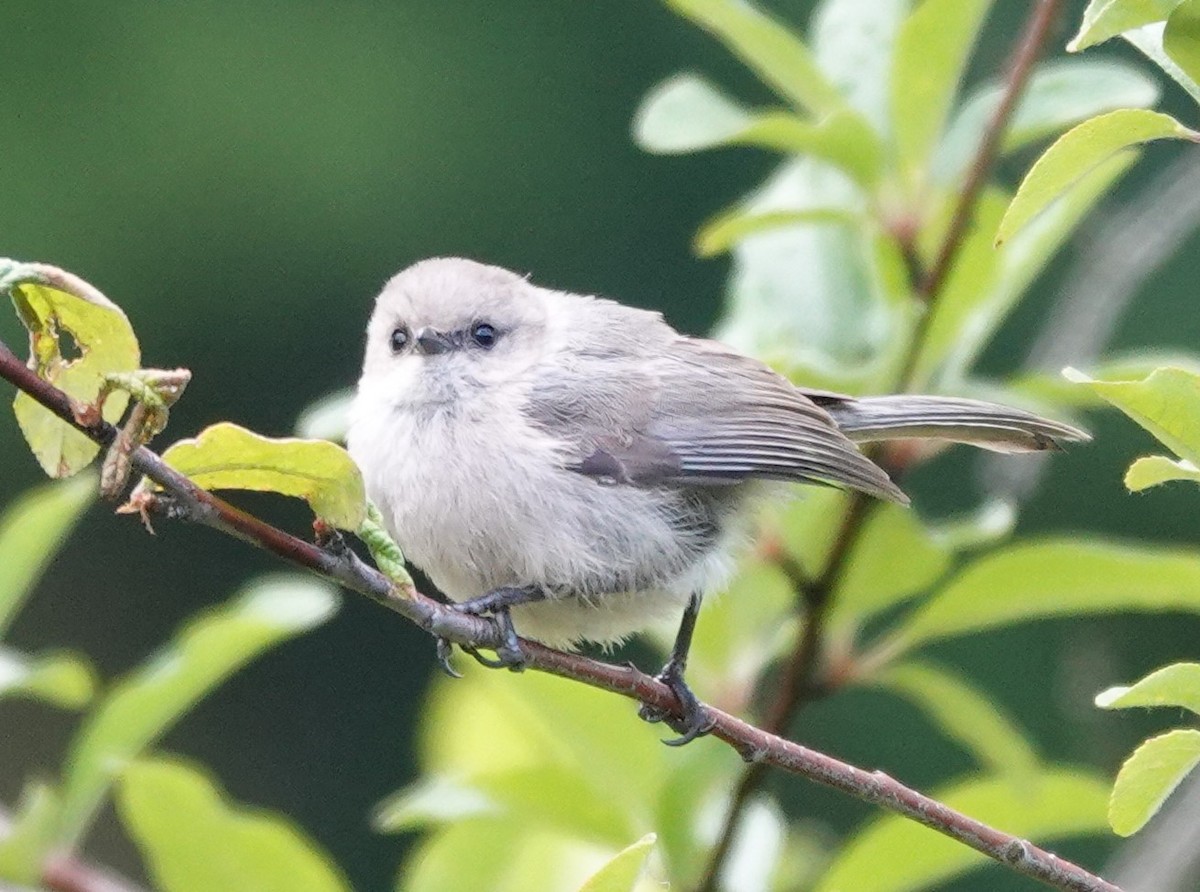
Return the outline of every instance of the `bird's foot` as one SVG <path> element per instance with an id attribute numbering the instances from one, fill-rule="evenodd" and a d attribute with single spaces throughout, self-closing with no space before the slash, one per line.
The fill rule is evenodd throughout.
<path id="1" fill-rule="evenodd" d="M 681 717 L 675 717 L 663 710 L 644 704 L 639 711 L 639 717 L 651 723 L 664 722 L 682 736 L 662 741 L 668 746 L 681 746 L 709 733 L 715 723 L 710 713 L 701 703 L 685 682 L 681 664 L 672 658 L 655 678 L 669 687 L 679 703 Z"/>

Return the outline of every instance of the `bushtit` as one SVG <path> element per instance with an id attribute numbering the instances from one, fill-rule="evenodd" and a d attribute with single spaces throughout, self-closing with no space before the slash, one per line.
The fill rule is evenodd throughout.
<path id="1" fill-rule="evenodd" d="M 1034 451 L 1088 438 L 1083 431 L 1012 408 L 966 399 L 907 395 L 858 398 L 799 388 L 758 361 L 713 341 L 680 335 L 657 314 L 599 298 L 544 289 L 507 270 L 448 257 L 419 262 L 393 277 L 379 296 L 368 328 L 365 361 L 353 408 L 347 446 L 365 475 L 367 491 L 405 555 L 462 611 L 495 616 L 506 641 L 497 651 L 500 664 L 519 667 L 523 656 L 514 629 L 554 646 L 615 642 L 668 615 L 684 616 L 672 654 L 659 676 L 675 692 L 684 714 L 681 743 L 706 731 L 710 721 L 682 678 L 700 598 L 725 582 L 754 497 L 778 481 L 835 485 L 906 504 L 906 495 L 854 444 L 877 439 L 920 437 L 964 442 L 1003 452 Z"/>

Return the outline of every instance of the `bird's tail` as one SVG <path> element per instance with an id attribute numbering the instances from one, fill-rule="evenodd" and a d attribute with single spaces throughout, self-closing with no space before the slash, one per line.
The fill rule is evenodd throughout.
<path id="1" fill-rule="evenodd" d="M 963 443 L 1003 453 L 1028 452 L 1062 448 L 1062 443 L 1091 440 L 1087 432 L 1066 424 L 1043 418 L 1023 410 L 989 402 L 948 397 L 909 395 L 895 395 L 842 400 L 823 404 L 842 431 L 855 442 L 910 438 L 937 439 Z"/>

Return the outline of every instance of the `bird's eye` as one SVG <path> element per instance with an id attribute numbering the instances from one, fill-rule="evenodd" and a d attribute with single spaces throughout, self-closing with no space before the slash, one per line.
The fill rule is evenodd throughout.
<path id="1" fill-rule="evenodd" d="M 486 349 L 493 347 L 498 339 L 499 335 L 495 328 L 491 325 L 485 322 L 475 323 L 471 330 L 471 335 L 472 339 L 477 345 Z"/>
<path id="2" fill-rule="evenodd" d="M 393 330 L 390 336 L 390 345 L 393 353 L 397 354 L 406 349 L 411 339 L 409 329 L 405 326 L 399 326 Z"/>

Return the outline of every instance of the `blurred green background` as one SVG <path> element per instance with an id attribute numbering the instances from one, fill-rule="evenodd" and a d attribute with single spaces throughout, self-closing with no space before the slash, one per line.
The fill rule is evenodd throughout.
<path id="1" fill-rule="evenodd" d="M 679 69 L 698 68 L 746 99 L 766 99 L 765 91 L 713 42 L 652 0 L 287 3 L 13 3 L 0 6 L 6 54 L 0 99 L 4 128 L 0 189 L 5 225 L 1 254 L 62 265 L 90 280 L 125 309 L 140 334 L 146 365 L 190 367 L 196 377 L 172 419 L 169 440 L 226 418 L 268 434 L 286 434 L 307 403 L 355 380 L 369 303 L 386 277 L 422 256 L 459 253 L 532 273 L 537 282 L 661 309 L 680 328 L 703 333 L 719 311 L 727 262 L 695 260 L 688 244 L 697 224 L 759 182 L 777 159 L 751 149 L 668 159 L 643 155 L 628 137 L 631 116 L 646 89 Z M 434 655 L 430 639 L 361 598 L 350 597 L 336 621 L 256 662 L 185 719 L 164 745 L 210 765 L 237 799 L 287 811 L 326 845 L 361 889 L 385 888 L 406 844 L 368 831 L 370 806 L 413 777 L 411 735 Z M 19 620 L 13 643 L 34 650 L 61 644 L 90 653 L 108 678 L 127 669 L 196 609 L 226 598 L 248 575 L 277 568 L 270 558 L 207 531 L 160 523 L 156 538 L 101 506 L 89 514 Z M 1089 703 L 1095 691 L 1178 657 L 1197 657 L 1194 618 L 1054 622 L 943 647 L 942 658 L 966 667 L 1034 733 L 1050 755 L 1113 766 L 1158 719 L 1096 712 Z M 1194 541 L 1194 495 L 1181 487 L 1130 498 L 1120 485 L 1124 466 L 1149 441 L 1126 420 L 1093 418 L 1097 443 L 1054 459 L 1045 484 L 1022 517 L 1022 532 L 1061 529 Z M 798 731 L 806 741 L 920 786 L 942 779 L 961 758 L 909 712 L 878 695 L 854 692 L 809 710 Z M 1186 349 L 1200 340 L 1193 239 L 1138 295 L 1115 337 L 1117 347 L 1161 344 Z M 0 801 L 13 802 L 23 776 L 57 766 L 71 716 L 7 700 L 0 707 Z M 1069 256 L 1054 265 L 989 353 L 985 367 L 997 373 L 1016 368 L 1069 270 Z M 957 452 L 912 480 L 918 506 L 932 515 L 972 503 L 975 457 Z M 12 421 L 0 423 L 0 505 L 40 477 Z M 997 72 L 1027 4 L 998 3 L 973 66 L 978 76 Z M 828 802 L 830 825 L 843 829 L 869 813 L 866 808 L 791 781 L 791 797 Z M 1127 199 L 1180 149 L 1153 147 L 1109 204 Z M 137 860 L 116 832 L 101 826 L 89 851 L 134 873 Z M 253 497 L 244 503 L 303 532 L 304 511 Z M 766 7 L 797 25 L 806 22 L 811 3 L 779 0 Z M 1053 43 L 1060 49 L 1080 16 L 1083 3 L 1071 3 Z M 0 312 L 0 337 L 23 350 L 16 317 Z M 1193 126 L 1192 109 L 1167 85 L 1165 106 Z"/>

